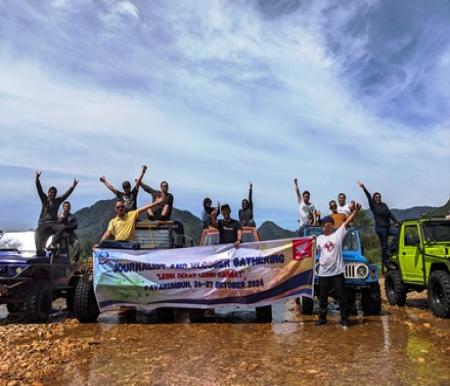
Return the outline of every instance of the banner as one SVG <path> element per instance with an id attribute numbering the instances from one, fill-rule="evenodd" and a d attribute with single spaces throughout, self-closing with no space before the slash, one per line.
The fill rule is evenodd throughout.
<path id="1" fill-rule="evenodd" d="M 97 301 L 102 311 L 117 308 L 121 306 L 131 306 L 145 310 L 151 310 L 159 307 L 208 308 L 243 305 L 264 306 L 293 297 L 304 296 L 313 297 L 315 240 L 309 236 L 304 238 L 245 243 L 235 249 L 232 244 L 163 250 L 140 250 L 94 249 L 94 288 Z"/>

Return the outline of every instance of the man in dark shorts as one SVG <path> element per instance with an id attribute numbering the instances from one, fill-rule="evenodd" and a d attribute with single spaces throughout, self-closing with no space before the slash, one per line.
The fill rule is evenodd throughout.
<path id="1" fill-rule="evenodd" d="M 223 216 L 223 220 L 212 219 L 214 227 L 216 227 L 219 231 L 219 244 L 225 244 L 234 243 L 234 245 L 237 249 L 239 247 L 242 240 L 242 230 L 239 221 L 235 220 L 231 218 L 231 210 L 229 204 L 225 204 L 221 206 L 221 212 Z"/>
<path id="2" fill-rule="evenodd" d="M 168 192 L 169 188 L 169 185 L 167 181 L 162 181 L 160 185 L 160 190 L 156 190 L 142 182 L 140 184 L 143 190 L 148 193 L 152 195 L 153 201 L 154 202 L 161 198 L 161 202 L 156 206 L 147 210 L 149 220 L 154 221 L 170 221 L 173 207 L 174 197 L 171 193 Z"/>
<path id="3" fill-rule="evenodd" d="M 35 180 L 37 189 L 42 205 L 41 211 L 38 222 L 38 226 L 35 233 L 35 241 L 37 253 L 39 255 L 43 255 L 48 240 L 50 236 L 56 233 L 61 229 L 58 223 L 58 211 L 61 204 L 63 202 L 68 198 L 78 184 L 78 180 L 74 179 L 73 184 L 62 196 L 57 197 L 57 191 L 56 187 L 52 186 L 48 189 L 48 194 L 46 195 L 43 191 L 40 178 L 42 171 L 37 171 Z"/>
<path id="4" fill-rule="evenodd" d="M 107 181 L 105 176 L 100 177 L 100 181 L 119 199 L 123 200 L 125 204 L 125 208 L 127 212 L 131 210 L 136 210 L 137 206 L 137 197 L 140 185 L 143 177 L 147 169 L 147 166 L 143 164 L 142 169 L 140 176 L 136 180 L 135 187 L 134 185 L 133 190 L 129 181 L 124 181 L 122 185 L 124 191 L 120 191 L 114 187 L 111 183 Z"/>

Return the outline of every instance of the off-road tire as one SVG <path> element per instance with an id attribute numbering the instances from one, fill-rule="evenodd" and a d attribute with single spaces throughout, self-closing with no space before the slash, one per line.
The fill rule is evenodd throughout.
<path id="1" fill-rule="evenodd" d="M 441 270 L 435 270 L 430 276 L 428 284 L 428 302 L 431 310 L 435 316 L 446 318 L 450 318 L 450 275 L 448 272 Z"/>
<path id="2" fill-rule="evenodd" d="M 406 289 L 403 283 L 401 278 L 400 273 L 397 269 L 391 269 L 393 270 L 388 270 L 385 276 L 385 289 L 386 295 L 388 302 L 392 305 L 404 306 L 406 302 Z"/>
<path id="3" fill-rule="evenodd" d="M 8 313 L 13 313 L 11 314 L 18 313 L 22 313 L 24 310 L 24 304 L 22 303 L 8 303 L 10 304 L 6 304 L 6 306 Z"/>
<path id="4" fill-rule="evenodd" d="M 270 306 L 266 306 L 262 307 L 257 307 L 256 309 L 256 313 L 257 321 L 261 323 L 271 323 L 272 321 L 272 307 Z"/>
<path id="5" fill-rule="evenodd" d="M 193 323 L 202 323 L 206 322 L 205 310 L 201 309 L 191 309 L 189 310 L 189 314 L 190 322 Z"/>
<path id="6" fill-rule="evenodd" d="M 307 297 L 301 296 L 299 299 L 299 309 L 302 314 L 309 315 L 313 314 L 313 309 L 314 303 L 313 299 Z"/>
<path id="7" fill-rule="evenodd" d="M 171 323 L 175 321 L 174 309 L 165 307 L 166 308 L 159 308 L 156 310 L 156 314 L 158 322 L 163 323 Z"/>
<path id="8" fill-rule="evenodd" d="M 67 291 L 66 302 L 67 307 L 68 311 L 72 314 L 74 314 L 74 304 L 75 292 L 77 285 L 78 282 L 80 278 L 79 276 L 73 276 L 72 280 L 71 278 L 70 284 L 71 288 Z"/>
<path id="9" fill-rule="evenodd" d="M 379 315 L 381 311 L 381 293 L 379 283 L 375 282 L 376 283 L 371 283 L 369 288 L 365 288 L 361 289 L 361 304 L 362 310 L 365 316 L 372 315 Z"/>
<path id="10" fill-rule="evenodd" d="M 51 312 L 52 308 L 53 296 L 51 288 L 50 283 L 44 280 L 40 279 L 35 279 L 32 283 L 31 287 L 28 292 L 24 306 L 25 317 L 27 321 L 32 322 L 38 323 L 47 321 Z"/>
<path id="11" fill-rule="evenodd" d="M 93 282 L 92 278 L 90 274 L 85 274 L 79 279 L 77 284 L 75 288 L 74 305 L 74 316 L 82 323 L 92 323 L 96 322 L 99 315 L 99 310 L 94 291 Z"/>

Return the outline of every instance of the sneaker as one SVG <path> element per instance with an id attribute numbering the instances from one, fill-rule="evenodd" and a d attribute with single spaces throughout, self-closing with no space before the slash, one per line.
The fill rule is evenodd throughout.
<path id="1" fill-rule="evenodd" d="M 350 322 L 346 319 L 342 320 L 341 319 L 340 323 L 342 327 L 346 329 L 347 328 L 350 326 Z"/>
<path id="2" fill-rule="evenodd" d="M 315 324 L 317 326 L 318 326 L 322 325 L 327 324 L 327 320 L 325 319 L 320 319 L 316 321 Z"/>

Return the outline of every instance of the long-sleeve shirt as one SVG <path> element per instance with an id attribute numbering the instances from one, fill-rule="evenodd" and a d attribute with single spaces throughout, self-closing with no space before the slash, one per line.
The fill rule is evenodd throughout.
<path id="1" fill-rule="evenodd" d="M 39 179 L 36 179 L 36 185 L 39 196 L 42 203 L 42 206 L 39 218 L 38 223 L 47 222 L 58 222 L 58 211 L 60 206 L 70 195 L 74 191 L 74 186 L 68 189 L 63 195 L 52 200 L 49 200 L 47 195 L 43 192 L 42 186 Z"/>
<path id="2" fill-rule="evenodd" d="M 363 190 L 368 200 L 369 206 L 374 216 L 375 223 L 376 227 L 386 228 L 390 226 L 390 220 L 392 219 L 393 222 L 396 223 L 398 222 L 397 218 L 393 215 L 388 206 L 383 202 L 379 204 L 375 203 L 371 195 L 363 185 Z"/>
<path id="3" fill-rule="evenodd" d="M 250 187 L 249 192 L 248 201 L 249 205 L 248 208 L 244 209 L 245 208 L 240 209 L 238 213 L 239 215 L 239 221 L 242 225 L 246 225 L 251 221 L 253 221 L 253 209 L 252 194 L 252 190 Z"/>

